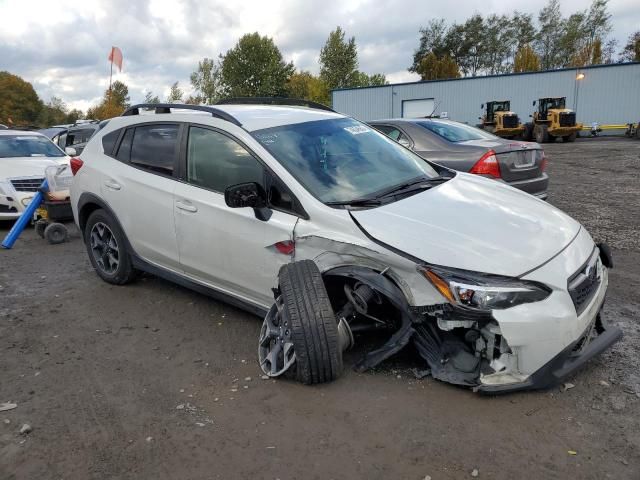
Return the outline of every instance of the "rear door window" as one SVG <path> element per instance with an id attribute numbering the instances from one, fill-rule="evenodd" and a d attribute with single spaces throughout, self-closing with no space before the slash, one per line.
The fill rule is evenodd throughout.
<path id="1" fill-rule="evenodd" d="M 175 124 L 153 124 L 138 126 L 134 130 L 131 145 L 129 162 L 133 165 L 153 172 L 169 176 L 173 175 L 178 155 L 179 145 L 178 141 L 179 125 Z M 126 157 L 126 144 L 129 129 L 125 134 L 117 155 L 120 159 L 120 154 L 122 149 L 122 155 Z"/>
<path id="2" fill-rule="evenodd" d="M 395 141 L 405 146 L 410 146 L 412 143 L 410 139 L 399 129 L 395 127 L 387 125 L 375 125 L 375 128 L 383 133 Z"/>

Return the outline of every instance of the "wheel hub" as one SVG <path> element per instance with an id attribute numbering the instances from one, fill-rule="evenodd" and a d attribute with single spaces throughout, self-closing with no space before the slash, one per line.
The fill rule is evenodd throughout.
<path id="1" fill-rule="evenodd" d="M 108 274 L 112 274 L 118 269 L 119 263 L 119 250 L 118 245 L 113 233 L 107 225 L 101 222 L 97 222 L 92 228 L 90 234 L 90 247 L 94 260 L 101 270 Z"/>
<path id="2" fill-rule="evenodd" d="M 291 325 L 285 315 L 283 315 L 283 300 L 279 297 L 266 316 L 263 323 L 260 335 L 259 344 L 259 359 L 261 368 L 265 374 L 271 377 L 276 377 L 281 375 L 289 369 L 296 359 L 292 337 Z"/>

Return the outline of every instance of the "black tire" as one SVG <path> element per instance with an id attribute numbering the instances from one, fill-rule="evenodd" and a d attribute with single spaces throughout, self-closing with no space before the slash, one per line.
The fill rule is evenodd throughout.
<path id="1" fill-rule="evenodd" d="M 534 128 L 532 123 L 526 123 L 524 132 L 522 134 L 522 139 L 526 141 L 532 141 L 533 139 L 533 128 Z"/>
<path id="2" fill-rule="evenodd" d="M 296 357 L 296 361 L 291 370 L 295 369 L 295 379 L 305 384 L 315 384 L 333 381 L 339 377 L 343 368 L 342 352 L 340 348 L 336 318 L 333 310 L 320 273 L 315 263 L 309 259 L 284 265 L 279 271 L 279 287 L 283 302 L 283 314 L 291 326 L 292 336 Z"/>
<path id="3" fill-rule="evenodd" d="M 66 242 L 68 239 L 68 230 L 63 224 L 54 222 L 47 225 L 43 233 L 44 237 L 49 244 L 60 244 Z"/>
<path id="4" fill-rule="evenodd" d="M 547 125 L 535 125 L 533 134 L 534 132 L 535 141 L 538 143 L 545 143 L 549 142 L 549 138 L 548 129 Z"/>
<path id="5" fill-rule="evenodd" d="M 127 243 L 123 232 L 111 215 L 104 210 L 98 209 L 91 213 L 88 219 L 83 233 L 85 244 L 90 261 L 97 274 L 108 283 L 119 285 L 123 285 L 131 282 L 137 277 L 137 272 L 133 267 L 130 255 L 127 249 Z M 116 267 L 111 271 L 100 264 L 96 257 L 97 253 L 94 256 L 94 250 L 92 242 L 92 232 L 95 232 L 93 228 L 102 225 L 106 226 L 114 239 L 117 250 L 118 263 Z"/>
<path id="6" fill-rule="evenodd" d="M 48 223 L 46 220 L 40 219 L 35 222 L 34 227 L 35 232 L 42 238 L 44 239 L 45 238 L 45 234 L 44 233 Z"/>
<path id="7" fill-rule="evenodd" d="M 577 133 L 575 132 L 567 136 L 563 136 L 562 138 L 564 143 L 571 142 L 575 142 L 577 135 Z"/>

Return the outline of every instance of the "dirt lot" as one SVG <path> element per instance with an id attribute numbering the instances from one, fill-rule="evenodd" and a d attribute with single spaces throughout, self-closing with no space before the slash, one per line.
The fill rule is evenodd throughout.
<path id="1" fill-rule="evenodd" d="M 15 401 L 17 409 L 0 413 L 0 479 L 212 479 L 216 478 L 295 479 L 329 478 L 406 479 L 468 479 L 477 468 L 479 478 L 504 479 L 523 478 L 640 479 L 640 300 L 640 141 L 599 139 L 547 146 L 552 181 L 550 202 L 569 212 L 589 228 L 594 238 L 606 240 L 614 249 L 615 262 L 605 316 L 624 330 L 625 339 L 570 380 L 572 388 L 488 398 L 430 379 L 416 380 L 410 370 L 419 363 L 407 354 L 393 360 L 377 371 L 360 375 L 348 369 L 338 382 L 311 388 L 287 381 L 263 380 L 255 358 L 261 319 L 150 276 L 128 287 L 107 286 L 93 273 L 77 231 L 67 244 L 51 247 L 28 230 L 11 251 L 0 251 L 0 402 Z M 18 434 L 24 422 L 34 427 L 28 435 Z M 357 354 L 347 356 L 347 365 L 354 363 Z"/>

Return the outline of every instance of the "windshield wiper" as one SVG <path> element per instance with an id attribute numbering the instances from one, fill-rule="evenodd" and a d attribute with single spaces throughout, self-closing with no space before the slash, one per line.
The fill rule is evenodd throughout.
<path id="1" fill-rule="evenodd" d="M 409 182 L 398 185 L 378 195 L 377 198 L 381 198 L 426 190 L 441 183 L 448 181 L 452 177 L 437 176 L 439 177 L 427 178 L 422 178 Z"/>
<path id="2" fill-rule="evenodd" d="M 382 202 L 376 198 L 373 197 L 369 198 L 364 198 L 356 199 L 345 201 L 335 201 L 325 202 L 326 205 L 333 206 L 353 206 L 358 207 L 363 206 L 361 207 L 372 206 L 379 206 Z"/>

